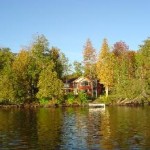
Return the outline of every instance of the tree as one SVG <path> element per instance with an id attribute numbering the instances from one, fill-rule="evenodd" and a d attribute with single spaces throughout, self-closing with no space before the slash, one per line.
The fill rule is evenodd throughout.
<path id="1" fill-rule="evenodd" d="M 68 60 L 68 59 L 65 55 L 64 53 L 60 52 L 60 50 L 58 48 L 54 47 L 53 46 L 50 50 L 50 58 L 52 62 L 53 60 L 54 65 L 54 69 L 57 73 L 59 79 L 61 79 L 65 76 L 68 75 L 69 70 L 70 66 Z"/>
<path id="2" fill-rule="evenodd" d="M 58 48 L 54 47 L 52 47 L 49 52 L 51 62 L 52 60 L 54 64 L 54 69 L 57 73 L 58 77 L 61 78 L 62 74 L 62 69 L 63 71 L 62 66 L 62 65 L 60 61 L 60 50 Z"/>
<path id="3" fill-rule="evenodd" d="M 52 47 L 50 50 L 50 59 L 53 61 L 54 65 L 54 69 L 57 73 L 59 79 L 63 78 L 62 77 L 63 72 L 63 68 L 60 58 L 60 50 L 57 48 L 56 47 Z"/>
<path id="4" fill-rule="evenodd" d="M 140 46 L 140 50 L 138 52 L 130 51 L 129 50 L 124 53 L 118 57 L 119 56 L 114 57 L 116 58 L 115 68 L 114 71 L 115 83 L 114 92 L 115 90 L 115 95 L 117 95 L 117 97 L 123 99 L 127 99 L 128 101 L 133 100 L 135 100 L 141 103 L 141 100 L 146 99 L 150 93 L 149 88 L 150 90 L 148 78 L 149 80 L 150 78 L 149 74 L 150 74 L 148 67 L 149 69 L 150 67 L 150 63 L 149 65 L 150 58 L 149 54 L 148 54 L 150 46 L 150 42 L 147 40 L 146 40 L 143 45 Z"/>
<path id="5" fill-rule="evenodd" d="M 11 51 L 10 53 L 10 49 L 8 48 L 0 48 L 0 72 L 3 71 L 4 68 L 11 65 L 14 59 L 14 55 Z"/>
<path id="6" fill-rule="evenodd" d="M 114 73 L 114 83 L 113 92 L 117 97 L 119 99 L 129 99 L 127 100 L 133 99 L 138 96 L 139 93 L 141 93 L 139 88 L 141 85 L 141 84 L 136 76 L 137 63 L 136 60 L 136 55 L 135 51 L 130 51 L 128 46 L 123 42 L 116 42 L 114 45 L 113 53 L 115 54 L 115 58 Z"/>
<path id="7" fill-rule="evenodd" d="M 16 57 L 12 65 L 13 75 L 14 81 L 15 95 L 16 99 L 17 99 L 21 102 L 26 102 L 24 101 L 28 100 L 32 101 L 32 97 L 30 91 L 31 93 L 32 87 L 32 78 L 30 70 L 30 62 L 32 59 L 30 56 L 30 55 L 29 51 L 23 50 L 21 50 Z"/>
<path id="8" fill-rule="evenodd" d="M 83 67 L 81 62 L 75 61 L 73 63 L 76 77 L 78 77 L 82 75 L 83 73 Z"/>
<path id="9" fill-rule="evenodd" d="M 118 41 L 120 42 L 116 42 L 113 47 L 113 51 L 114 55 L 118 57 L 125 54 L 129 49 L 128 45 L 126 45 L 126 43 L 122 41 Z"/>
<path id="10" fill-rule="evenodd" d="M 108 44 L 107 39 L 104 39 L 103 42 L 100 53 L 98 59 L 96 67 L 97 75 L 97 76 L 100 81 L 100 83 L 102 83 L 103 84 L 105 88 L 106 96 L 107 98 L 109 89 L 113 84 L 113 74 L 114 60 L 113 62 L 114 58 L 113 54 L 110 53 Z"/>
<path id="11" fill-rule="evenodd" d="M 11 73 L 10 71 L 5 72 L 7 71 L 3 72 L 0 76 L 0 90 L 1 88 L 0 93 L 0 101 L 7 101 L 11 102 L 15 101 L 15 95 L 14 93 L 15 91 L 13 87 L 13 82 L 12 78 Z"/>
<path id="12" fill-rule="evenodd" d="M 37 94 L 37 98 L 41 99 L 43 98 L 48 100 L 52 100 L 57 99 L 57 100 L 61 98 L 63 93 L 62 92 L 63 83 L 62 82 L 59 78 L 58 80 L 57 74 L 54 70 L 54 64 L 52 63 L 50 64 L 49 65 L 49 66 L 43 69 L 40 74 L 38 85 L 39 90 Z"/>
<path id="13" fill-rule="evenodd" d="M 60 59 L 63 70 L 62 72 L 62 76 L 63 80 L 64 78 L 68 78 L 67 77 L 71 71 L 71 64 L 69 63 L 69 59 L 66 57 L 64 53 L 60 53 Z"/>
<path id="14" fill-rule="evenodd" d="M 14 60 L 14 55 L 10 50 L 9 48 L 0 48 L 0 90 L 1 88 L 0 93 L 0 101 L 4 101 L 5 100 L 10 102 L 14 101 L 15 98 L 14 97 L 13 79 L 12 68 L 12 64 Z"/>
<path id="15" fill-rule="evenodd" d="M 137 54 L 137 61 L 138 65 L 137 74 L 141 82 L 143 83 L 142 90 L 143 93 L 149 93 L 150 95 L 150 38 L 149 38 L 145 40 L 143 45 L 140 45 L 140 48 Z"/>
<path id="16" fill-rule="evenodd" d="M 147 79 L 149 78 L 150 74 L 150 38 L 149 38 L 145 40 L 143 45 L 140 45 L 139 56 L 140 54 L 141 60 L 139 64 L 139 66 L 142 70 L 141 74 L 141 78 L 148 80 Z"/>
<path id="17" fill-rule="evenodd" d="M 95 68 L 96 60 L 96 52 L 92 45 L 92 41 L 91 43 L 90 39 L 87 39 L 85 46 L 84 45 L 83 55 L 84 69 L 85 75 L 89 76 L 91 78 L 95 78 L 96 76 Z"/>
<path id="18" fill-rule="evenodd" d="M 135 76 L 136 68 L 136 55 L 135 51 L 128 51 L 127 54 L 127 58 L 128 62 L 127 60 L 128 70 L 128 75 L 129 79 L 135 78 L 136 74 Z"/>
<path id="19" fill-rule="evenodd" d="M 127 87 L 128 87 L 130 83 L 130 79 L 134 77 L 135 73 L 134 66 L 136 64 L 133 64 L 134 60 L 134 52 L 133 54 L 130 50 L 129 52 L 129 47 L 125 42 L 119 41 L 120 42 L 116 42 L 113 47 L 113 51 L 112 51 L 114 55 L 115 59 L 114 68 L 114 85 L 113 91 L 115 91 L 115 94 L 121 97 L 123 97 L 127 98 L 128 92 Z"/>
<path id="20" fill-rule="evenodd" d="M 43 34 L 41 35 L 35 35 L 35 36 L 31 45 L 31 48 L 30 48 L 32 52 L 34 55 L 35 56 L 40 58 L 40 57 L 44 56 L 44 53 L 45 55 L 48 51 L 49 53 L 49 46 L 48 48 L 49 44 L 49 43 L 45 36 Z"/>
<path id="21" fill-rule="evenodd" d="M 39 79 L 40 74 L 43 69 L 49 65 L 50 62 L 51 64 L 50 52 L 49 47 L 49 43 L 45 36 L 43 35 L 36 35 L 34 38 L 32 43 L 28 51 L 29 51 L 29 52 L 31 56 L 31 58 L 29 68 L 30 78 L 31 76 L 30 80 L 31 80 L 32 89 L 30 93 L 32 93 L 33 100 L 35 100 L 37 92 L 38 92 L 38 88 L 37 86 Z"/>

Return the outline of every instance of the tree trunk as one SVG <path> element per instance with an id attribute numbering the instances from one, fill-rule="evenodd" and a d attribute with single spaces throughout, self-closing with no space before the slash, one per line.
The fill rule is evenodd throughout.
<path id="1" fill-rule="evenodd" d="M 109 89 L 107 85 L 105 88 L 106 97 L 108 97 L 108 89 Z"/>
<path id="2" fill-rule="evenodd" d="M 93 98 L 93 90 L 94 92 L 93 87 L 93 79 L 91 83 L 91 88 L 92 96 Z"/>

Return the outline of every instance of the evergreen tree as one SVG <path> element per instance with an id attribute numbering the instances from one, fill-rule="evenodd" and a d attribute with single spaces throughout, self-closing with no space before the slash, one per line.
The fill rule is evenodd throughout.
<path id="1" fill-rule="evenodd" d="M 58 48 L 52 47 L 50 50 L 50 58 L 52 62 L 53 60 L 54 65 L 54 69 L 57 73 L 59 79 L 63 78 L 62 77 L 63 72 L 63 68 L 60 58 L 60 50 Z"/>
<path id="2" fill-rule="evenodd" d="M 54 65 L 54 69 L 57 73 L 59 79 L 65 78 L 63 77 L 67 75 L 68 75 L 68 74 L 70 70 L 70 66 L 68 58 L 66 57 L 64 53 L 60 52 L 60 50 L 58 48 L 54 47 L 52 47 L 49 52 L 50 58 L 52 62 L 53 60 Z"/>
<path id="3" fill-rule="evenodd" d="M 57 100 L 62 98 L 62 93 L 63 95 L 62 90 L 63 84 L 61 80 L 59 78 L 58 80 L 57 74 L 54 70 L 54 65 L 55 64 L 51 63 L 47 66 L 49 67 L 44 68 L 40 74 L 38 85 L 39 90 L 37 94 L 37 98 L 41 99 L 44 98 L 42 99 L 52 100 L 57 99 Z"/>
<path id="4" fill-rule="evenodd" d="M 29 68 L 31 79 L 30 79 L 31 81 L 32 89 L 31 91 L 33 99 L 37 98 L 36 97 L 37 91 L 38 93 L 38 89 L 37 85 L 39 80 L 39 76 L 42 70 L 49 65 L 50 62 L 51 64 L 50 52 L 49 47 L 49 43 L 45 36 L 43 35 L 36 35 L 29 49 L 29 50 L 31 57 Z"/>

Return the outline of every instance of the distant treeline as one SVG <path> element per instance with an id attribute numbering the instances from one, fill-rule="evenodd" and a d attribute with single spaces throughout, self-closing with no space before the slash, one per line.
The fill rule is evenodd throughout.
<path id="1" fill-rule="evenodd" d="M 9 48 L 0 48 L 0 101 L 8 101 L 14 103 L 19 103 L 32 102 L 41 100 L 56 100 L 60 102 L 63 101 L 64 95 L 62 90 L 63 86 L 63 82 L 69 80 L 67 79 L 78 77 L 82 75 L 86 76 L 92 79 L 99 79 L 100 83 L 104 84 L 106 96 L 106 100 L 111 100 L 111 102 L 115 102 L 126 99 L 128 101 L 133 100 L 135 101 L 150 100 L 150 38 L 146 39 L 143 44 L 139 46 L 139 50 L 137 51 L 130 50 L 126 43 L 121 41 L 117 42 L 110 48 L 106 39 L 105 38 L 103 42 L 99 54 L 97 54 L 95 49 L 93 48 L 92 43 L 89 38 L 86 42 L 83 49 L 83 61 L 74 61 L 73 64 L 69 64 L 68 58 L 58 48 L 54 47 L 49 47 L 48 41 L 44 35 L 37 35 L 34 39 L 31 45 L 26 48 L 21 50 L 16 54 L 12 53 Z"/>

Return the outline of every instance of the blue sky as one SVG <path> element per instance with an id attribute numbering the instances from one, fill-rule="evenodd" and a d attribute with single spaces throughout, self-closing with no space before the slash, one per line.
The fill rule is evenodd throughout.
<path id="1" fill-rule="evenodd" d="M 82 60 L 82 53 L 87 37 L 91 39 L 93 46 L 98 52 L 100 49 L 103 39 L 107 38 L 110 45 L 111 46 L 116 42 L 121 40 L 127 43 L 130 49 L 134 50 L 138 50 L 138 45 L 142 44 L 143 40 L 150 36 L 150 1 L 148 0 L 1 0 L 0 5 L 0 47 L 9 47 L 14 52 L 18 52 L 22 47 L 30 45 L 34 34 L 44 34 L 49 41 L 50 47 L 53 46 L 59 47 L 61 51 L 65 53 L 68 58 L 72 61 L 77 60 Z"/>

